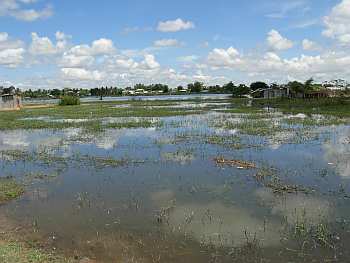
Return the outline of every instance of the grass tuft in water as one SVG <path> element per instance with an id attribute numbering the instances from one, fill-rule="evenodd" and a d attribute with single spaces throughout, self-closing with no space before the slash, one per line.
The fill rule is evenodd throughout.
<path id="1" fill-rule="evenodd" d="M 14 179 L 10 178 L 0 178 L 0 203 L 3 203 L 17 198 L 23 194 L 24 193 L 24 189 L 23 185 L 20 184 L 15 181 Z"/>
<path id="2" fill-rule="evenodd" d="M 29 248 L 22 244 L 18 242 L 13 241 L 9 242 L 0 242 L 0 262 L 13 263 L 71 263 L 74 261 L 70 261 L 62 257 L 59 257 L 47 252 L 44 252 L 38 249 L 33 248 Z"/>

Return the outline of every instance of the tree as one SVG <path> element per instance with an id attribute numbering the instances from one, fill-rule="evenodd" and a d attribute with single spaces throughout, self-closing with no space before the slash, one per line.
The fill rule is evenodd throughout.
<path id="1" fill-rule="evenodd" d="M 61 94 L 61 90 L 57 89 L 53 89 L 50 93 L 50 95 L 54 96 L 55 97 L 59 97 Z"/>
<path id="2" fill-rule="evenodd" d="M 162 89 L 163 93 L 168 93 L 169 92 L 169 88 L 168 85 L 163 85 Z"/>
<path id="3" fill-rule="evenodd" d="M 259 81 L 257 82 L 251 83 L 250 88 L 253 91 L 260 89 L 267 89 L 270 87 L 264 82 Z"/>
<path id="4" fill-rule="evenodd" d="M 223 86 L 223 91 L 229 93 L 233 93 L 233 92 L 236 87 L 233 83 L 232 81 L 228 83 Z"/>
<path id="5" fill-rule="evenodd" d="M 297 81 L 292 81 L 287 84 L 287 86 L 294 95 L 295 96 L 299 95 L 297 94 L 303 94 L 304 96 L 305 88 L 304 84 Z"/>
<path id="6" fill-rule="evenodd" d="M 246 95 L 250 93 L 250 88 L 247 86 L 243 84 L 241 84 L 237 87 L 235 87 L 232 94 L 233 94 L 233 97 L 243 97 L 241 96 Z"/>
<path id="7" fill-rule="evenodd" d="M 311 78 L 307 80 L 304 85 L 304 92 L 309 92 L 313 90 L 314 88 L 313 82 L 314 82 L 313 78 Z"/>
<path id="8" fill-rule="evenodd" d="M 200 82 L 196 82 L 194 83 L 188 84 L 188 90 L 189 90 L 194 93 L 199 93 L 203 90 L 204 86 L 204 84 Z"/>
<path id="9" fill-rule="evenodd" d="M 184 88 L 184 87 L 180 85 L 177 87 L 177 91 L 179 92 L 185 89 Z"/>

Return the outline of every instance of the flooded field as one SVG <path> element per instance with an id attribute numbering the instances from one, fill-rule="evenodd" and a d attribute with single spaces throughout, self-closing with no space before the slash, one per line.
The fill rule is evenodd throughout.
<path id="1" fill-rule="evenodd" d="M 0 219 L 12 225 L 18 234 L 41 248 L 63 255 L 76 261 L 89 258 L 101 262 L 344 262 L 350 262 L 349 242 L 350 238 L 350 118 L 304 111 L 288 113 L 277 108 L 253 107 L 251 102 L 209 97 L 191 100 L 120 101 L 100 103 L 87 103 L 75 107 L 36 109 L 19 112 L 6 112 L 0 125 L 0 175 L 3 180 L 11 180 L 24 187 L 19 199 L 3 203 L 0 194 Z"/>

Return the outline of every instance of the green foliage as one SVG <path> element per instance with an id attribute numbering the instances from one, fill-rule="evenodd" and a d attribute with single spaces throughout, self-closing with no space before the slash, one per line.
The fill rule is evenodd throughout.
<path id="1" fill-rule="evenodd" d="M 181 116 L 187 115 L 200 114 L 203 110 L 189 110 L 186 108 L 175 108 L 170 107 L 177 101 L 171 100 L 165 100 L 163 101 L 128 101 L 129 107 L 118 107 L 126 103 L 122 101 L 86 103 L 72 107 L 67 107 L 55 106 L 35 109 L 25 108 L 19 111 L 11 111 L 1 112 L 0 117 L 0 130 L 27 129 L 53 129 L 76 128 L 90 129 L 95 127 L 103 129 L 109 126 L 106 124 L 102 124 L 102 119 L 112 117 L 116 118 L 121 117 L 158 117 Z M 149 126 L 149 123 L 142 120 L 136 122 L 117 124 L 110 125 L 116 127 L 142 127 Z M 151 106 L 169 106 L 161 108 Z M 84 119 L 86 121 L 75 121 L 73 120 L 81 120 Z M 70 121 L 65 121 L 69 119 Z"/>
<path id="2" fill-rule="evenodd" d="M 154 92 L 158 92 L 160 91 L 164 93 L 168 93 L 169 92 L 169 88 L 168 85 L 160 84 L 153 84 L 149 85 L 141 84 L 137 84 L 134 86 L 134 90 L 141 89 L 147 91 Z"/>
<path id="3" fill-rule="evenodd" d="M 204 84 L 200 82 L 196 82 L 194 83 L 188 84 L 188 90 L 189 90 L 193 93 L 200 93 L 204 88 Z"/>
<path id="4" fill-rule="evenodd" d="M 260 89 L 266 89 L 270 87 L 264 82 L 259 81 L 257 82 L 251 83 L 250 88 L 250 89 L 254 91 Z"/>
<path id="5" fill-rule="evenodd" d="M 69 95 L 65 95 L 67 96 L 63 96 L 60 100 L 59 105 L 62 106 L 67 106 L 80 105 L 80 98 L 77 96 Z"/>
<path id="6" fill-rule="evenodd" d="M 290 90 L 291 92 L 295 94 L 299 93 L 303 93 L 304 91 L 304 87 L 303 83 L 301 83 L 297 81 L 292 81 L 287 84 L 287 86 Z"/>
<path id="7" fill-rule="evenodd" d="M 74 262 L 61 257 L 57 256 L 50 253 L 39 250 L 35 248 L 29 248 L 22 244 L 18 242 L 10 241 L 12 242 L 0 242 L 0 262 L 13 263 L 29 263 L 27 262 L 36 263 L 49 263 L 47 262 L 56 263 L 65 263 Z"/>
<path id="8" fill-rule="evenodd" d="M 291 113 L 295 114 L 299 113 L 312 114 L 316 114 L 331 115 L 339 117 L 350 117 L 350 98 L 331 98 L 309 99 L 294 99 L 282 98 L 280 99 L 265 99 L 253 100 L 252 106 L 257 108 L 266 107 L 270 107 L 277 108 L 285 113 Z"/>
<path id="9" fill-rule="evenodd" d="M 16 198 L 23 194 L 24 190 L 23 186 L 22 185 L 17 183 L 14 179 L 8 178 L 0 178 L 0 203 L 6 202 Z"/>
<path id="10" fill-rule="evenodd" d="M 233 91 L 233 97 L 243 97 L 241 96 L 246 95 L 250 93 L 250 88 L 243 84 L 238 85 L 240 86 L 234 88 Z"/>
<path id="11" fill-rule="evenodd" d="M 314 80 L 311 78 L 307 80 L 304 85 L 304 91 L 307 92 L 314 90 L 314 86 L 313 84 Z"/>

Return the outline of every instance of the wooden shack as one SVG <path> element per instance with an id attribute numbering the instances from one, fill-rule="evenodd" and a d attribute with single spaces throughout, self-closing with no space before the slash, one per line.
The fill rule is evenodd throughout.
<path id="1" fill-rule="evenodd" d="M 7 110 L 20 109 L 22 106 L 22 100 L 20 95 L 18 94 L 16 94 L 16 90 L 12 85 L 10 88 L 6 88 L 6 89 L 0 87 L 0 110 Z"/>

